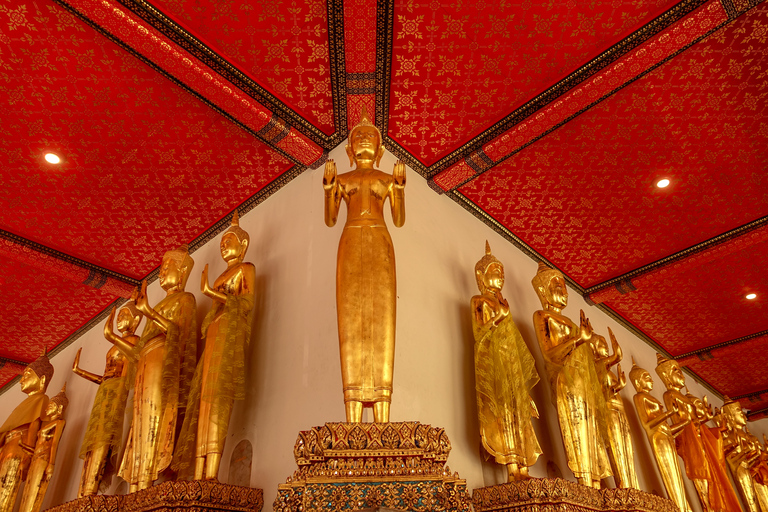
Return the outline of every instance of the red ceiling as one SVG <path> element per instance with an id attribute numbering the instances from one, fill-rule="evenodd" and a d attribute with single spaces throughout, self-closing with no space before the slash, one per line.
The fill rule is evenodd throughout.
<path id="1" fill-rule="evenodd" d="M 765 215 L 768 210 L 768 131 L 764 127 L 768 112 L 765 102 L 757 101 L 768 93 L 768 81 L 758 78 L 768 64 L 768 52 L 759 51 L 753 44 L 753 33 L 744 27 L 766 23 L 768 10 L 764 9 L 750 13 L 646 76 L 462 187 L 459 191 L 586 288 L 638 268 Z M 667 189 L 655 188 L 655 181 L 666 176 L 673 182 Z M 750 61 L 746 69 L 741 62 Z"/>
<path id="2" fill-rule="evenodd" d="M 14 31 L 9 31 L 3 81 L 5 104 L 0 110 L 0 125 L 15 136 L 0 139 L 0 178 L 5 185 L 0 192 L 0 210 L 15 213 L 4 217 L 0 227 L 33 241 L 134 278 L 142 278 L 156 267 L 165 249 L 193 239 L 294 164 L 137 59 L 53 3 L 45 0 L 20 4 L 25 11 Z M 42 159 L 43 151 L 54 150 L 66 156 L 65 164 L 53 167 Z M 56 47 L 46 45 L 52 39 L 57 41 Z"/>
<path id="3" fill-rule="evenodd" d="M 671 7 L 675 2 L 660 0 L 651 2 L 575 1 L 559 4 L 525 1 L 495 2 L 479 1 L 457 3 L 401 0 L 395 2 L 395 19 L 389 121 L 389 135 L 425 165 L 430 165 L 465 141 L 469 140 L 633 31 Z"/>
<path id="4" fill-rule="evenodd" d="M 330 72 L 326 2 L 320 0 L 270 0 L 255 2 L 244 0 L 225 1 L 215 0 L 155 0 L 152 4 L 221 56 L 288 105 L 295 111 L 327 134 L 334 133 Z"/>
<path id="5" fill-rule="evenodd" d="M 767 357 L 760 349 L 766 335 L 741 343 L 738 339 L 768 330 L 764 301 L 745 301 L 747 290 L 768 297 L 762 283 L 768 269 L 767 242 L 761 233 L 732 230 L 768 216 L 768 51 L 768 8 L 761 5 L 743 15 L 752 0 L 614 1 L 539 3 L 529 1 L 452 3 L 391 0 L 301 1 L 121 0 L 68 0 L 78 17 L 69 14 L 63 0 L 11 0 L 0 6 L 0 122 L 7 135 L 0 143 L 0 253 L 11 261 L 0 262 L 4 306 L 15 311 L 0 326 L 7 338 L 0 345 L 0 358 L 28 362 L 91 323 L 103 324 L 103 310 L 138 279 L 152 274 L 164 251 L 182 242 L 204 243 L 219 227 L 217 223 L 240 204 L 250 208 L 308 166 L 317 166 L 340 139 L 338 120 L 356 124 L 362 104 L 385 131 L 388 146 L 436 187 L 530 251 L 555 264 L 611 314 L 673 355 L 690 354 L 683 360 L 713 388 L 730 395 L 758 394 L 752 410 L 768 404 Z M 40 160 L 44 149 L 61 151 L 67 161 L 56 169 Z M 712 252 L 679 253 L 715 237 L 724 239 Z M 22 367 L 11 361 L 0 367 L 0 384 Z M 662 175 L 673 181 L 667 190 L 653 187 Z M 715 359 L 700 362 L 696 350 L 711 352 Z M 606 289 L 606 281 L 621 276 L 621 287 Z M 697 42 L 731 17 L 735 22 Z"/>
<path id="6" fill-rule="evenodd" d="M 0 311 L 3 311 L 3 341 L 0 345 L 0 357 L 18 361 L 33 361 L 42 354 L 44 350 L 50 351 L 60 341 L 66 338 L 114 301 L 117 297 L 60 277 L 54 274 L 40 272 L 37 267 L 22 264 L 14 261 L 0 260 L 0 275 L 4 276 L 0 298 Z"/>

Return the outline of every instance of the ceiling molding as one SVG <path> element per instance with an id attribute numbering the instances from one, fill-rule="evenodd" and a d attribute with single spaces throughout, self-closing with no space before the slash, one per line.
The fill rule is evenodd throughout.
<path id="1" fill-rule="evenodd" d="M 122 5 L 159 31 L 179 46 L 207 65 L 246 94 L 263 105 L 320 146 L 327 150 L 334 148 L 343 139 L 343 131 L 338 129 L 346 122 L 340 115 L 346 111 L 345 100 L 343 90 L 337 91 L 338 84 L 334 79 L 337 68 L 344 69 L 343 51 L 340 55 L 333 51 L 339 44 L 344 47 L 343 30 L 337 31 L 332 20 L 343 19 L 343 9 L 339 11 L 340 3 L 332 1 L 327 2 L 327 15 L 329 42 L 329 62 L 331 70 L 332 95 L 334 99 L 334 124 L 337 130 L 330 136 L 307 121 L 295 111 L 224 58 L 145 0 L 116 0 Z M 337 107 L 337 101 L 342 102 Z"/>
<path id="2" fill-rule="evenodd" d="M 211 100 L 199 93 L 159 65 L 134 49 L 131 45 L 117 37 L 105 28 L 91 19 L 65 0 L 52 0 L 56 3 L 111 41 L 116 44 L 136 58 L 156 71 L 182 89 L 195 97 L 200 101 L 232 122 L 265 144 L 272 150 L 278 153 L 289 161 L 295 164 L 303 164 L 296 157 L 276 144 L 285 139 L 283 135 L 278 141 L 267 137 L 268 134 L 261 129 L 257 130 L 250 127 L 230 113 L 219 107 Z M 286 124 L 278 118 L 272 113 L 271 121 Z M 325 152 L 322 147 L 317 146 L 321 153 Z M 292 127 L 288 124 L 288 133 Z M 202 65 L 208 66 L 204 62 L 200 61 Z"/>
<path id="3" fill-rule="evenodd" d="M 139 284 L 139 280 L 85 261 L 71 255 L 56 250 L 7 231 L 0 229 L 0 254 L 23 264 L 43 267 L 48 271 L 66 279 L 116 295 L 126 297 L 130 295 L 132 289 Z"/>
<path id="4" fill-rule="evenodd" d="M 673 358 L 676 360 L 681 360 L 707 353 L 715 350 L 745 342 L 758 337 L 768 336 L 768 330 L 764 330 L 759 332 L 734 339 L 716 344 L 679 355 Z"/>

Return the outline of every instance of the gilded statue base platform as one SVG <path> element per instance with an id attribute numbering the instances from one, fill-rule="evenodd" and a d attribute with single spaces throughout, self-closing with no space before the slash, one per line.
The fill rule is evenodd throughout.
<path id="1" fill-rule="evenodd" d="M 53 512 L 210 512 L 214 511 L 229 512 L 260 512 L 263 507 L 263 490 L 208 481 L 168 481 L 138 492 L 125 495 L 112 496 L 102 495 L 90 496 L 78 499 L 47 510 Z"/>
<path id="2" fill-rule="evenodd" d="M 504 512 L 508 511 L 523 512 L 595 512 L 621 511 L 626 512 L 679 512 L 675 504 L 670 500 L 635 489 L 596 489 L 559 478 L 534 478 L 527 480 L 474 489 L 472 496 L 475 512 Z"/>
<path id="3" fill-rule="evenodd" d="M 319 510 L 330 512 L 380 508 L 415 511 L 471 511 L 471 502 L 465 483 L 445 465 L 451 446 L 444 430 L 415 422 L 388 423 L 327 423 L 323 426 L 300 432 L 293 452 L 299 469 L 284 484 L 280 484 L 274 506 L 276 512 Z"/>

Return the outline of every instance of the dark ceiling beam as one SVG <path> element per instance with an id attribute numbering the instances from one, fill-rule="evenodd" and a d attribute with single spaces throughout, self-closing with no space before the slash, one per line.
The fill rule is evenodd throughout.
<path id="1" fill-rule="evenodd" d="M 0 367 L 1 367 L 6 363 L 10 363 L 22 366 L 24 366 L 28 365 L 31 361 L 21 361 L 4 357 L 0 357 Z"/>
<path id="2" fill-rule="evenodd" d="M 704 355 L 710 353 L 715 350 L 745 342 L 758 337 L 768 336 L 768 330 L 764 330 L 759 332 L 738 338 L 716 344 L 679 355 L 673 358 L 679 361 L 680 360 L 689 358 L 695 356 Z M 699 357 L 703 360 L 709 360 L 705 357 Z"/>
<path id="3" fill-rule="evenodd" d="M 740 237 L 744 237 L 751 234 L 754 239 L 750 240 L 745 239 L 747 243 L 753 244 L 768 239 L 768 216 L 764 216 L 744 225 L 716 236 L 705 241 L 641 267 L 625 273 L 619 276 L 587 288 L 584 293 L 589 297 L 588 302 L 603 302 L 603 300 L 594 300 L 594 295 L 612 287 L 619 294 L 625 294 L 636 289 L 637 282 L 640 278 L 645 277 L 655 271 L 708 251 L 714 250 L 729 242 Z"/>
<path id="4" fill-rule="evenodd" d="M 48 247 L 7 231 L 0 229 L 0 255 L 23 264 L 37 266 L 51 273 L 72 281 L 104 291 L 120 297 L 129 297 L 134 287 L 138 285 L 139 281 L 133 278 L 82 260 L 73 256 Z"/>

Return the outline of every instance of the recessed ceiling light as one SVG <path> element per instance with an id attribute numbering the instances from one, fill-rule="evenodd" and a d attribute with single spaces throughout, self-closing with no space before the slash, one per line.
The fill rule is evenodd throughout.
<path id="1" fill-rule="evenodd" d="M 660 180 L 655 185 L 659 188 L 663 188 L 667 187 L 670 183 L 670 180 L 665 178 Z"/>
<path id="2" fill-rule="evenodd" d="M 45 153 L 44 157 L 46 161 L 52 164 L 57 164 L 61 162 L 61 158 L 57 155 L 53 153 Z"/>
<path id="3" fill-rule="evenodd" d="M 755 299 L 758 296 L 754 293 L 749 293 L 751 294 L 746 295 L 746 299 L 751 300 Z"/>

